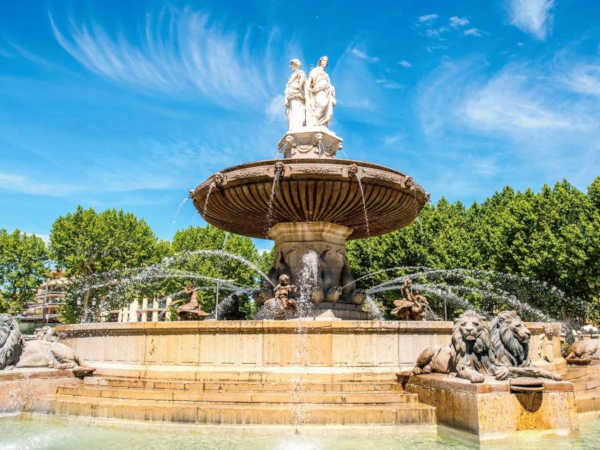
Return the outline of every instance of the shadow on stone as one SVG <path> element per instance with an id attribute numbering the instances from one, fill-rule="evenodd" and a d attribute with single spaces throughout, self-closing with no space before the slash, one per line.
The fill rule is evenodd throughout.
<path id="1" fill-rule="evenodd" d="M 523 408 L 527 411 L 531 413 L 537 412 L 540 408 L 542 404 L 543 398 L 543 392 L 523 392 L 515 394 L 519 402 Z"/>

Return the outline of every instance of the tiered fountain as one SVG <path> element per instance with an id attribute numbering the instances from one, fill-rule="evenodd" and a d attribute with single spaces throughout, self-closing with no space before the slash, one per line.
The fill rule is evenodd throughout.
<path id="1" fill-rule="evenodd" d="M 369 316 L 361 310 L 365 295 L 356 288 L 345 254 L 345 240 L 371 237 L 390 232 L 412 223 L 430 197 L 411 177 L 392 169 L 365 162 L 337 159 L 336 154 L 342 147 L 342 140 L 328 129 L 335 103 L 335 91 L 325 70 L 327 60 L 324 56 L 306 80 L 296 61 L 292 60 L 292 72 L 286 88 L 286 101 L 289 130 L 278 143 L 283 159 L 254 162 L 226 169 L 213 175 L 189 193 L 196 207 L 207 222 L 226 231 L 256 238 L 275 240 L 274 264 L 260 294 L 256 297 L 259 304 L 272 297 L 280 276 L 285 273 L 299 289 L 299 302 L 304 303 L 293 316 L 336 317 L 346 319 L 365 319 Z M 302 276 L 308 272 L 314 276 Z"/>
<path id="2" fill-rule="evenodd" d="M 278 144 L 284 159 L 249 163 L 219 171 L 189 193 L 197 209 L 209 223 L 230 232 L 275 240 L 275 261 L 255 300 L 262 305 L 261 317 L 268 319 L 276 306 L 275 317 L 289 320 L 233 320 L 115 323 L 89 323 L 56 327 L 57 333 L 96 373 L 81 383 L 60 381 L 57 391 L 46 382 L 29 385 L 30 397 L 54 400 L 28 409 L 47 409 L 57 413 L 114 418 L 198 423 L 303 425 L 308 424 L 362 425 L 443 424 L 474 433 L 481 439 L 493 438 L 524 429 L 551 429 L 568 433 L 577 427 L 574 387 L 548 371 L 565 367 L 560 352 L 559 323 L 528 323 L 526 328 L 514 313 L 501 314 L 491 324 L 502 328 L 502 339 L 486 337 L 487 320 L 474 312 L 464 313 L 455 323 L 438 321 L 398 321 L 368 320 L 363 308 L 366 294 L 357 290 L 345 254 L 345 240 L 379 235 L 411 224 L 428 200 L 428 194 L 407 175 L 375 164 L 335 158 L 343 140 L 328 129 L 335 103 L 335 91 L 325 70 L 328 60 L 324 56 L 306 78 L 298 60 L 291 60 L 292 73 L 286 88 L 286 105 L 289 129 Z M 505 350 L 502 341 L 506 335 L 513 338 Z M 409 283 L 405 285 L 407 301 L 411 299 Z M 446 345 L 440 350 L 423 348 L 435 345 Z M 514 356 L 511 348 L 521 349 Z"/>

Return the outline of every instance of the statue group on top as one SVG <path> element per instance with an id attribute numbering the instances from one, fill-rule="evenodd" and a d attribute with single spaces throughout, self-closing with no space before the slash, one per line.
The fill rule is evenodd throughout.
<path id="1" fill-rule="evenodd" d="M 305 73 L 301 68 L 301 62 L 297 59 L 291 59 L 290 66 L 292 73 L 288 80 L 285 91 L 285 102 L 286 114 L 290 131 L 300 129 L 304 127 L 327 127 L 333 115 L 333 109 L 336 104 L 335 90 L 328 75 L 325 70 L 328 64 L 328 56 L 323 56 L 319 59 L 317 67 L 311 70 L 307 78 Z"/>

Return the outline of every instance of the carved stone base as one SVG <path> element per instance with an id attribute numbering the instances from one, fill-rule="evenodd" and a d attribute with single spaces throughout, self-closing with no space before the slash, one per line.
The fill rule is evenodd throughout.
<path id="1" fill-rule="evenodd" d="M 278 146 L 280 153 L 283 153 L 284 158 L 326 158 L 330 159 L 335 157 L 337 151 L 341 149 L 343 140 L 337 136 L 326 127 L 319 126 L 317 127 L 306 127 L 296 130 L 291 130 L 287 132 L 279 142 Z"/>
<path id="2" fill-rule="evenodd" d="M 323 302 L 361 304 L 365 296 L 355 289 L 355 285 L 345 253 L 345 243 L 348 236 L 352 233 L 352 229 L 348 227 L 325 222 L 284 222 L 276 225 L 270 229 L 268 233 L 269 237 L 275 241 L 274 253 L 275 253 L 274 265 L 269 274 L 271 280 L 275 285 L 280 275 L 285 274 L 289 276 L 292 284 L 297 286 L 297 297 L 301 295 L 303 302 L 317 305 Z M 267 284 L 263 286 L 262 295 L 264 299 L 271 298 L 273 294 L 272 287 Z M 355 319 L 359 315 L 352 314 Z"/>
<path id="3" fill-rule="evenodd" d="M 572 383 L 543 380 L 542 390 L 516 393 L 512 391 L 510 382 L 490 380 L 480 384 L 474 384 L 462 379 L 440 374 L 422 375 L 413 378 L 403 374 L 398 376 L 403 382 L 406 392 L 418 394 L 419 401 L 435 407 L 439 423 L 475 434 L 480 441 L 514 438 L 514 433 L 525 430 L 550 430 L 558 434 L 567 434 L 576 430 L 578 426 L 574 387 Z"/>
<path id="4" fill-rule="evenodd" d="M 362 310 L 362 305 L 357 305 L 345 303 L 338 303 L 324 302 L 315 306 L 312 311 L 312 317 L 316 320 L 369 320 L 370 318 L 368 313 Z"/>

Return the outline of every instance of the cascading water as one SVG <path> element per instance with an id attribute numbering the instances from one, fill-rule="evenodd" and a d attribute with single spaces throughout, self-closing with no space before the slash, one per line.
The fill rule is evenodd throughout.
<path id="1" fill-rule="evenodd" d="M 178 205 L 174 216 L 171 222 L 173 224 L 175 224 L 180 213 L 182 209 L 185 204 L 189 199 L 189 197 L 185 197 L 185 198 L 181 200 L 181 201 Z"/>
<path id="2" fill-rule="evenodd" d="M 311 250 L 302 256 L 302 268 L 298 280 L 296 280 L 298 292 L 297 305 L 297 315 L 301 317 L 307 317 L 313 308 L 312 298 L 314 290 L 318 287 L 319 263 L 319 255 L 314 251 Z"/>
<path id="3" fill-rule="evenodd" d="M 208 205 L 209 199 L 212 192 L 215 186 L 215 183 L 211 183 L 205 200 L 203 211 L 203 216 L 206 216 Z"/>
<path id="4" fill-rule="evenodd" d="M 384 314 L 379 307 L 372 297 L 368 295 L 366 295 L 364 303 L 364 309 L 368 312 L 370 317 L 375 320 L 384 320 Z"/>
<path id="5" fill-rule="evenodd" d="M 299 277 L 296 281 L 299 295 L 297 297 L 297 316 L 304 318 L 308 317 L 313 307 L 312 298 L 314 289 L 317 288 L 319 269 L 319 256 L 315 251 L 311 250 L 302 256 L 302 269 Z M 307 351 L 308 341 L 307 330 L 302 320 L 298 320 L 296 329 L 297 339 L 295 350 L 296 361 L 299 366 L 307 366 Z M 303 423 L 304 405 L 299 401 L 299 397 L 301 390 L 302 379 L 299 371 L 297 378 L 293 379 L 294 387 L 293 391 L 294 403 L 294 425 L 300 425 Z"/>
<path id="6" fill-rule="evenodd" d="M 268 230 L 272 224 L 273 206 L 274 196 L 275 198 L 276 187 L 279 181 L 283 167 L 279 166 L 275 167 L 274 177 L 272 185 L 268 208 L 267 217 L 267 222 L 266 220 Z"/>
<path id="7" fill-rule="evenodd" d="M 357 172 L 355 175 L 357 180 L 362 199 L 362 203 L 364 216 L 365 225 L 367 237 L 368 238 L 371 236 L 368 215 L 367 210 L 364 190 L 360 176 Z"/>

